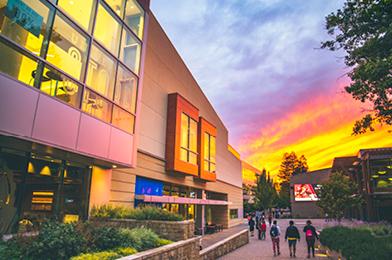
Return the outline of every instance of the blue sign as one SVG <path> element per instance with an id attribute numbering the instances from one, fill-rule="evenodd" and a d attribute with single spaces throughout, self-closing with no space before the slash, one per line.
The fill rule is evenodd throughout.
<path id="1" fill-rule="evenodd" d="M 26 4 L 20 0 L 8 0 L 5 12 L 5 15 L 13 22 L 18 24 L 31 33 L 37 37 L 40 35 L 43 22 L 43 17 L 41 16 Z"/>
<path id="2" fill-rule="evenodd" d="M 162 196 L 163 192 L 163 182 L 155 180 L 145 178 L 137 176 L 136 178 L 135 195 L 149 195 Z"/>

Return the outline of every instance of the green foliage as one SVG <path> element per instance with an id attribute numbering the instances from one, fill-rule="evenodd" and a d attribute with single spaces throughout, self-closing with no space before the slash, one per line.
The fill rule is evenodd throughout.
<path id="1" fill-rule="evenodd" d="M 157 234 L 152 231 L 152 230 L 145 228 L 136 228 L 134 229 L 121 229 L 120 232 L 121 235 L 123 240 L 123 246 L 131 246 L 138 250 L 139 251 L 141 251 L 153 248 L 160 246 L 160 239 Z"/>
<path id="2" fill-rule="evenodd" d="M 167 245 L 172 243 L 174 243 L 170 240 L 160 238 L 158 241 L 160 247 L 161 246 Z"/>
<path id="3" fill-rule="evenodd" d="M 114 248 L 122 246 L 124 242 L 125 237 L 121 234 L 119 229 L 111 227 L 97 227 L 99 228 L 94 228 L 91 232 L 90 240 L 89 242 L 89 246 L 93 248 L 96 251 L 105 250 Z"/>
<path id="4" fill-rule="evenodd" d="M 382 260 L 390 259 L 390 253 L 392 249 L 392 237 L 382 238 L 374 237 L 369 230 L 357 228 L 353 229 L 339 226 L 330 228 L 323 229 L 320 235 L 320 242 L 331 249 L 342 253 L 343 256 L 348 259 L 362 260 L 373 259 Z"/>
<path id="5" fill-rule="evenodd" d="M 320 200 L 316 204 L 331 218 L 335 219 L 339 221 L 343 218 L 345 210 L 359 205 L 362 201 L 361 197 L 357 193 L 357 187 L 355 183 L 350 180 L 350 178 L 339 172 L 333 172 L 328 182 L 323 185 L 320 190 L 318 195 Z"/>
<path id="6" fill-rule="evenodd" d="M 348 74 L 351 79 L 351 84 L 345 87 L 346 92 L 350 93 L 353 98 L 362 102 L 372 104 L 372 108 L 369 114 L 365 115 L 362 119 L 356 122 L 353 128 L 353 134 L 360 134 L 369 130 L 374 131 L 373 123 L 378 122 L 382 124 L 392 125 L 392 26 L 392 1 L 388 0 L 371 0 L 367 1 L 359 0 L 347 0 L 342 9 L 340 9 L 326 17 L 326 28 L 329 34 L 335 38 L 333 40 L 322 42 L 321 47 L 332 51 L 336 51 L 341 49 L 346 52 L 345 61 L 346 65 L 354 69 Z"/>
<path id="7" fill-rule="evenodd" d="M 133 209 L 125 207 L 108 205 L 105 205 L 97 207 L 93 207 L 90 213 L 91 218 L 112 219 L 126 219 L 149 220 L 156 220 L 175 221 L 179 221 L 183 220 L 183 217 L 177 214 L 163 210 L 162 208 L 154 207 L 142 207 Z"/>
<path id="8" fill-rule="evenodd" d="M 33 239 L 19 236 L 17 237 L 12 239 L 5 242 L 0 239 L 0 256 L 5 259 L 13 260 L 20 259 L 26 259 L 27 252 L 32 242 L 32 240 Z"/>
<path id="9" fill-rule="evenodd" d="M 275 204 L 277 199 L 277 193 L 274 185 L 272 181 L 269 177 L 269 173 L 267 176 L 267 172 L 264 168 L 262 174 L 258 177 L 257 184 L 253 191 L 255 203 L 255 207 L 258 209 L 262 209 L 264 210 L 272 208 Z"/>
<path id="10" fill-rule="evenodd" d="M 137 252 L 138 251 L 133 248 L 129 247 L 123 247 L 119 248 L 114 249 L 116 250 L 105 251 L 93 253 L 89 253 L 81 254 L 77 256 L 71 258 L 71 260 L 112 260 L 117 259 L 123 256 L 126 256 L 131 255 L 137 253 Z"/>
<path id="11" fill-rule="evenodd" d="M 391 225 L 387 223 L 383 224 L 384 223 L 380 223 L 378 224 L 374 224 L 367 226 L 366 226 L 360 228 L 363 229 L 370 231 L 373 236 L 378 237 L 388 237 L 392 236 L 392 225 Z"/>

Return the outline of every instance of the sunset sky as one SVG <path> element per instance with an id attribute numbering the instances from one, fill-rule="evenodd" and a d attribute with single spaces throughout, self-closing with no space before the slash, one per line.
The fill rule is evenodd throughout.
<path id="1" fill-rule="evenodd" d="M 311 170 L 330 166 L 334 156 L 354 155 L 361 148 L 383 147 L 392 146 L 392 134 L 387 132 L 388 128 L 384 127 L 375 132 L 359 136 L 351 136 L 353 122 L 360 118 L 367 106 L 352 99 L 342 88 L 350 81 L 345 75 L 348 71 L 343 62 L 344 53 L 333 53 L 319 48 L 320 42 L 329 38 L 324 28 L 326 15 L 342 6 L 344 1 L 322 0 L 237 0 L 214 1 L 210 0 L 152 0 L 151 8 L 187 65 L 228 128 L 230 133 L 230 142 L 241 154 L 242 158 L 257 167 L 269 169 L 272 174 L 276 173 L 284 153 L 294 151 L 299 155 L 304 154 L 307 159 Z"/>

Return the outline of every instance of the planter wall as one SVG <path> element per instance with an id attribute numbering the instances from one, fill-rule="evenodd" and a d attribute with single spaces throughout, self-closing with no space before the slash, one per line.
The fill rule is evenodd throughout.
<path id="1" fill-rule="evenodd" d="M 190 239 L 182 241 L 177 242 L 167 245 L 154 249 L 149 250 L 139 253 L 121 258 L 119 260 L 170 260 L 174 259 L 189 260 L 199 260 L 199 255 L 200 237 L 195 237 Z"/>
<path id="2" fill-rule="evenodd" d="M 249 243 L 249 234 L 248 230 L 244 230 L 227 238 L 215 244 L 200 251 L 200 259 L 203 260 L 213 260 L 217 259 L 217 258 L 227 254 L 232 251 L 244 245 Z"/>
<path id="3" fill-rule="evenodd" d="M 190 238 L 194 237 L 194 220 L 178 221 L 170 221 L 148 220 L 119 219 L 112 219 L 104 220 L 100 219 L 94 220 L 94 219 L 90 221 L 92 221 L 95 225 L 100 226 L 108 226 L 124 228 L 148 228 L 152 230 L 160 236 L 160 237 L 174 241 L 186 240 Z"/>

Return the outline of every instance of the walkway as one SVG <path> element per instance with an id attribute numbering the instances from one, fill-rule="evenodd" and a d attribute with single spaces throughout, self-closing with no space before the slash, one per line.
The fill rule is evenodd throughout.
<path id="1" fill-rule="evenodd" d="M 241 224 L 228 229 L 224 229 L 223 231 L 216 233 L 203 236 L 201 240 L 201 244 L 203 249 L 208 247 L 224 239 L 241 231 L 245 229 L 248 229 L 248 225 L 246 224 Z"/>
<path id="2" fill-rule="evenodd" d="M 290 259 L 289 254 L 288 244 L 284 240 L 284 234 L 286 229 L 288 225 L 289 220 L 283 219 L 278 220 L 278 225 L 280 226 L 282 233 L 280 241 L 281 251 L 281 255 L 278 257 L 273 257 L 272 244 L 269 234 L 267 235 L 267 239 L 263 241 L 257 239 L 257 230 L 255 230 L 255 236 L 250 238 L 250 243 L 232 252 L 227 255 L 219 259 L 222 260 L 232 260 L 245 259 L 249 260 L 264 259 Z M 306 244 L 302 230 L 306 223 L 306 220 L 298 220 L 294 220 L 295 224 L 298 228 L 302 239 L 299 244 L 297 243 L 297 259 L 306 259 L 307 253 Z M 319 230 L 327 226 L 336 225 L 332 222 L 325 223 L 324 220 L 312 220 L 314 226 Z M 318 254 L 316 249 L 316 257 L 311 259 L 325 259 L 322 254 Z M 268 233 L 269 231 L 269 227 L 267 227 Z"/>

